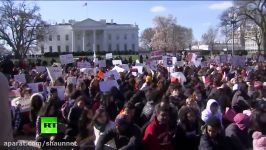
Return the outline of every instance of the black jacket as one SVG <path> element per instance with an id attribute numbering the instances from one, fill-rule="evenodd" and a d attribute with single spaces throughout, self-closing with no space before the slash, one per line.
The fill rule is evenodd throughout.
<path id="1" fill-rule="evenodd" d="M 205 134 L 204 133 L 201 137 L 200 141 L 199 150 L 233 150 L 232 143 L 229 139 L 222 135 L 218 135 L 216 138 L 212 139 L 207 135 Z"/>
<path id="2" fill-rule="evenodd" d="M 225 135 L 231 139 L 234 145 L 234 150 L 243 150 L 249 148 L 253 147 L 252 146 L 252 139 L 250 135 L 249 134 L 247 129 L 243 130 L 240 130 L 237 126 L 237 125 L 233 123 L 231 124 L 227 127 L 225 131 Z"/>
<path id="3" fill-rule="evenodd" d="M 96 145 L 96 150 L 103 150 L 105 144 L 112 140 L 114 141 L 116 148 L 116 149 L 123 150 L 137 150 L 140 144 L 141 140 L 141 133 L 139 127 L 135 125 L 129 125 L 131 126 L 127 129 L 127 133 L 124 134 L 126 135 L 119 135 L 119 134 L 116 129 L 109 130 L 109 131 L 105 133 L 101 136 L 100 137 L 97 144 Z"/>

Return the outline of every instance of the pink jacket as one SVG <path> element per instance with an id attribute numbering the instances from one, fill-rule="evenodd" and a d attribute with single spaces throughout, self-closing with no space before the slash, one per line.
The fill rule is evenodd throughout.
<path id="1" fill-rule="evenodd" d="M 263 135 L 261 132 L 255 131 L 252 136 L 253 140 L 253 150 L 266 150 L 266 135 Z"/>

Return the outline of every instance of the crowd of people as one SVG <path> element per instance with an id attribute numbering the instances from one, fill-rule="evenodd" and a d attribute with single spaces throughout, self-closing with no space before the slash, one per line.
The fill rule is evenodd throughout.
<path id="1" fill-rule="evenodd" d="M 80 58 L 71 64 L 62 65 L 63 76 L 52 81 L 46 72 L 37 72 L 34 66 L 49 66 L 48 62 L 37 61 L 29 63 L 25 61 L 15 65 L 8 59 L 1 63 L 0 70 L 5 76 L 0 76 L 0 96 L 9 97 L 9 101 L 0 106 L 0 111 L 4 117 L 9 115 L 1 111 L 5 104 L 9 108 L 11 122 L 0 122 L 0 129 L 3 124 L 12 125 L 13 136 L 22 135 L 35 135 L 35 140 L 39 142 L 56 141 L 78 142 L 78 147 L 71 147 L 75 149 L 94 150 L 112 149 L 127 150 L 171 150 L 175 149 L 194 150 L 244 150 L 248 149 L 259 150 L 266 150 L 266 62 L 254 62 L 243 67 L 234 66 L 229 63 L 221 64 L 210 63 L 197 67 L 192 65 L 174 66 L 174 72 L 182 73 L 186 79 L 183 83 L 180 79 L 169 75 L 169 70 L 161 64 L 157 64 L 156 70 L 151 71 L 144 67 L 142 73 L 132 74 L 131 66 L 136 65 L 131 61 L 126 61 L 131 70 L 119 73 L 121 78 L 117 82 L 120 87 L 113 87 L 107 92 L 102 92 L 99 84 L 104 78 L 98 75 L 100 71 L 103 75 L 114 67 L 108 60 L 105 68 L 101 68 L 93 64 L 90 59 Z M 41 134 L 40 117 L 58 117 L 58 133 L 54 135 Z M 20 105 L 12 106 L 10 96 L 16 90 L 15 98 L 22 97 L 31 99 L 30 110 L 25 112 L 20 112 Z M 99 70 L 93 75 L 87 75 L 81 72 L 75 64 L 80 61 L 86 61 Z M 43 82 L 42 92 L 34 93 L 27 83 L 37 83 Z M 47 86 L 65 86 L 64 100 L 60 99 L 56 88 L 51 88 L 47 92 Z M 12 76 L 22 73 L 26 75 L 27 84 L 16 82 Z M 67 77 L 76 77 L 80 80 L 75 84 L 67 83 Z M 6 81 L 10 89 L 5 91 L 3 87 Z M 111 75 L 107 80 L 116 80 Z M 50 147 L 41 147 L 46 150 Z M 142 59 L 140 63 L 146 63 Z"/>

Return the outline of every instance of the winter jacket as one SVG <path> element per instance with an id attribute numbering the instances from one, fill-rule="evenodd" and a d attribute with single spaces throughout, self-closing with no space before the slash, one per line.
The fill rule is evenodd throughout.
<path id="1" fill-rule="evenodd" d="M 105 125 L 104 132 L 102 132 L 94 126 L 95 142 L 94 140 L 95 145 L 96 145 L 98 141 L 100 136 L 105 132 L 107 132 L 115 127 L 115 126 L 114 122 L 110 121 Z"/>
<path id="2" fill-rule="evenodd" d="M 261 132 L 255 131 L 252 136 L 253 140 L 253 150 L 266 150 L 266 135 L 263 135 Z"/>
<path id="3" fill-rule="evenodd" d="M 103 150 L 105 144 L 106 144 L 111 140 L 113 140 L 117 149 L 122 150 L 137 150 L 140 144 L 141 138 L 141 133 L 139 127 L 135 125 L 130 125 L 126 133 L 122 135 L 118 133 L 118 132 L 115 128 L 106 132 L 100 136 L 98 141 L 96 145 L 96 150 Z"/>
<path id="4" fill-rule="evenodd" d="M 199 150 L 233 150 L 232 143 L 229 138 L 224 137 L 223 135 L 219 135 L 215 138 L 214 139 L 210 138 L 206 133 L 201 136 L 199 147 Z"/>
<path id="5" fill-rule="evenodd" d="M 142 140 L 143 145 L 144 149 L 151 150 L 173 150 L 174 148 L 171 142 L 171 136 L 169 131 L 168 125 L 162 124 L 163 125 L 159 124 L 159 123 L 156 117 L 154 117 L 153 121 L 148 125 L 144 133 L 144 136 Z"/>
<path id="6" fill-rule="evenodd" d="M 243 130 L 240 130 L 235 123 L 230 124 L 228 127 L 227 127 L 225 131 L 225 135 L 231 139 L 234 145 L 234 149 L 237 150 L 243 150 L 249 148 L 251 148 L 251 142 L 252 140 L 248 133 L 248 130 L 247 129 Z"/>

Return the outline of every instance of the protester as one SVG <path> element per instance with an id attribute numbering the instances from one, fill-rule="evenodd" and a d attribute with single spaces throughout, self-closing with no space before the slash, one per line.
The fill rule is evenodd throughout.
<path id="1" fill-rule="evenodd" d="M 205 123 L 207 122 L 209 118 L 213 116 L 217 117 L 221 122 L 222 120 L 222 113 L 220 112 L 219 105 L 216 100 L 212 99 L 208 100 L 206 107 L 206 109 L 202 111 L 201 118 Z"/>
<path id="2" fill-rule="evenodd" d="M 112 145 L 111 147 L 115 149 L 122 149 L 126 150 L 131 149 L 138 149 L 139 145 L 141 141 L 141 133 L 139 127 L 138 127 L 134 124 L 130 124 L 129 121 L 128 115 L 124 114 L 120 114 L 116 117 L 115 122 L 115 128 L 111 130 L 108 131 L 101 136 L 100 137 L 98 141 L 96 146 L 96 150 L 101 150 L 103 149 L 105 144 Z M 111 139 L 113 143 L 108 144 L 107 142 L 110 141 Z"/>
<path id="3" fill-rule="evenodd" d="M 161 149 L 168 150 L 173 150 L 174 148 L 171 142 L 171 138 L 169 126 L 170 114 L 170 109 L 167 107 L 158 105 L 156 112 L 156 115 L 152 121 L 146 128 L 144 134 L 143 140 L 142 141 L 144 149 L 161 150 Z"/>

